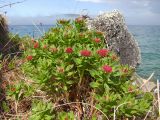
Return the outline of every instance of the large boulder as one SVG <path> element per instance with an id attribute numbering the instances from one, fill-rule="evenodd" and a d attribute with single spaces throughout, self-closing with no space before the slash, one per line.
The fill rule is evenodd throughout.
<path id="1" fill-rule="evenodd" d="M 114 51 L 119 55 L 121 63 L 123 64 L 127 64 L 130 66 L 135 68 L 136 67 L 140 64 L 141 58 L 140 54 L 140 50 L 137 43 L 131 33 L 129 32 L 127 27 L 125 23 L 123 15 L 118 11 L 114 11 L 110 12 L 106 12 L 98 16 L 93 19 L 88 19 L 87 21 L 87 25 L 89 29 L 93 29 L 95 30 L 102 31 L 103 32 L 105 36 L 106 42 L 110 49 Z"/>

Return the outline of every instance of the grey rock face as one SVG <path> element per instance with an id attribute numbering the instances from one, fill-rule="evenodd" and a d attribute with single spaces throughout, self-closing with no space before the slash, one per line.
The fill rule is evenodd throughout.
<path id="1" fill-rule="evenodd" d="M 137 43 L 134 38 L 129 32 L 124 20 L 123 15 L 118 11 L 115 11 L 111 12 L 107 12 L 100 15 L 93 19 L 88 19 L 87 21 L 87 25 L 89 29 L 92 29 L 100 31 L 104 33 L 106 42 L 109 47 L 109 49 L 114 51 L 119 55 L 121 63 L 123 64 L 127 64 L 130 66 L 135 68 L 139 63 L 140 65 L 141 58 L 140 54 L 140 50 Z"/>

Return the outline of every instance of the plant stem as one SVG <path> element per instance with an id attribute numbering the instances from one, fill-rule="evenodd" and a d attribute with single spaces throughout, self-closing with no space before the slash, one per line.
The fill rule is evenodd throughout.
<path id="1" fill-rule="evenodd" d="M 18 112 L 18 108 L 17 110 L 18 106 L 18 101 L 15 101 L 15 109 L 16 115 Z"/>
<path id="2" fill-rule="evenodd" d="M 114 105 L 114 115 L 113 120 L 116 120 L 116 113 L 118 110 L 118 108 L 126 104 L 130 103 L 131 102 L 126 102 L 121 104 L 116 107 Z"/>
<path id="3" fill-rule="evenodd" d="M 82 72 L 80 74 L 80 79 L 78 84 L 79 88 L 83 79 L 84 71 L 84 70 L 82 70 Z"/>

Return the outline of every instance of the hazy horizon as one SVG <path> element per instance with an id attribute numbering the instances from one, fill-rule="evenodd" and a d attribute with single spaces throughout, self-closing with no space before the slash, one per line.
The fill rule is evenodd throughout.
<path id="1" fill-rule="evenodd" d="M 89 15 L 90 16 L 96 16 L 104 11 L 111 11 L 115 9 L 119 10 L 124 16 L 127 24 L 132 25 L 160 25 L 160 0 L 108 0 L 53 0 L 55 1 L 47 0 L 25 0 L 25 2 L 11 6 L 0 8 L 0 13 L 5 13 L 7 18 L 10 25 L 22 25 L 36 23 L 34 24 L 42 23 L 47 24 L 51 24 L 56 21 L 54 20 L 60 18 L 66 18 L 66 17 L 67 13 L 68 14 L 72 16 L 67 16 L 68 18 L 73 17 L 84 12 L 85 9 L 85 13 Z M 21 0 L 8 0 L 2 1 L 0 0 L 0 7 L 7 4 L 12 3 L 19 1 L 23 1 Z"/>
<path id="2" fill-rule="evenodd" d="M 58 19 L 72 19 L 70 20 L 74 19 L 80 15 L 81 14 L 72 14 L 70 17 L 70 14 L 61 14 L 57 15 L 45 16 L 29 17 L 6 17 L 7 19 L 8 24 L 11 25 L 35 25 L 33 24 L 38 25 L 41 23 L 44 25 L 54 25 Z M 154 24 L 156 23 L 150 24 L 143 23 L 129 22 L 131 21 L 126 18 L 125 19 L 125 20 L 125 21 L 127 25 L 152 25 L 159 26 L 160 24 Z M 96 17 L 96 15 L 90 15 L 91 19 L 92 18 Z"/>

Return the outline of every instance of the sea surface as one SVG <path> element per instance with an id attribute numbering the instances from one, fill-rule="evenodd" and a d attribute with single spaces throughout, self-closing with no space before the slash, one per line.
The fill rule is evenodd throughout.
<path id="1" fill-rule="evenodd" d="M 138 74 L 141 76 L 146 78 L 150 76 L 151 73 L 155 72 L 154 79 L 160 79 L 160 26 L 140 26 L 130 25 L 132 26 L 128 26 L 129 30 L 133 35 L 136 39 L 139 44 L 141 51 L 142 61 L 140 65 L 137 69 Z M 9 26 L 10 31 L 14 33 L 18 34 L 21 36 L 29 35 L 33 37 L 39 37 L 45 33 L 43 32 L 50 30 L 48 29 L 55 26 L 53 25 L 41 25 L 36 26 L 30 25 L 21 25 L 15 26 Z"/>

